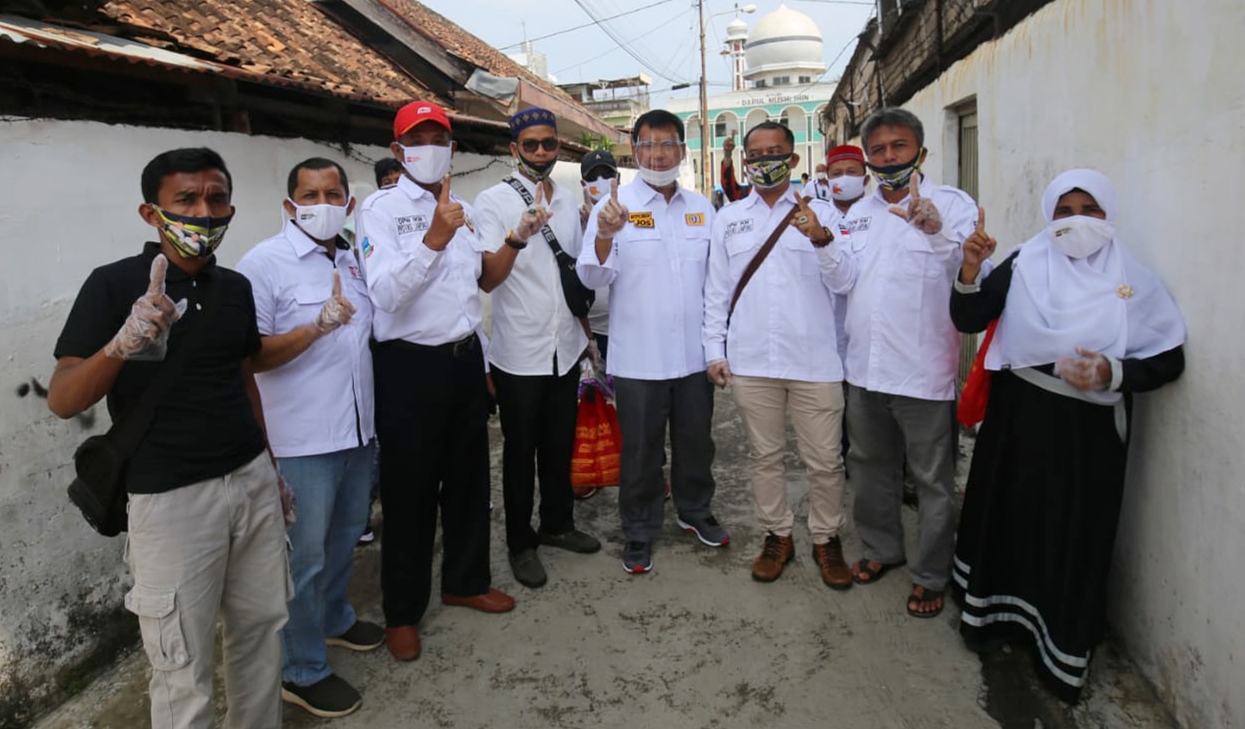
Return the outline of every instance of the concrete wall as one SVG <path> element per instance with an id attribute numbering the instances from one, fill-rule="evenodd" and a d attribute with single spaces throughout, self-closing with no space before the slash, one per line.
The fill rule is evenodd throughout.
<path id="1" fill-rule="evenodd" d="M 349 158 L 339 149 L 312 142 L 216 133 L 138 128 L 91 123 L 0 119 L 0 238 L 8 247 L 9 263 L 0 270 L 0 300 L 4 317 L 0 332 L 0 397 L 5 399 L 0 412 L 0 728 L 21 725 L 31 713 L 79 687 L 88 674 L 136 639 L 136 622 L 122 609 L 122 595 L 130 583 L 122 561 L 123 539 L 103 539 L 90 530 L 66 499 L 65 489 L 72 479 L 71 453 L 85 437 L 106 430 L 109 421 L 102 404 L 71 421 L 60 421 L 48 412 L 43 394 L 53 367 L 52 348 L 80 285 L 93 267 L 137 252 L 155 233 L 138 218 L 140 169 L 157 153 L 178 146 L 211 146 L 223 155 L 234 178 L 237 215 L 219 253 L 223 264 L 233 265 L 250 246 L 280 230 L 287 172 L 298 160 L 323 155 L 346 165 L 354 193 L 361 198 L 374 188 L 371 161 L 389 154 L 385 148 L 353 148 Z M 469 200 L 511 168 L 507 160 L 466 154 L 455 156 L 455 173 L 454 190 Z M 562 164 L 560 172 L 577 181 L 577 165 Z"/>
<path id="2" fill-rule="evenodd" d="M 1041 229 L 1040 194 L 1054 175 L 1070 167 L 1093 166 L 1110 175 L 1120 196 L 1119 235 L 1133 254 L 1166 281 L 1188 323 L 1187 370 L 1179 382 L 1137 400 L 1127 486 L 1111 583 L 1112 625 L 1184 727 L 1245 727 L 1245 589 L 1239 555 L 1245 552 L 1245 498 L 1240 479 L 1245 470 L 1245 382 L 1237 369 L 1245 358 L 1245 341 L 1236 330 L 1245 307 L 1245 248 L 1236 240 L 1242 223 L 1240 161 L 1245 155 L 1245 88 L 1240 81 L 1245 65 L 1245 5 L 1236 0 L 1058 0 L 954 66 L 905 105 L 924 120 L 930 157 L 925 169 L 934 180 L 957 183 L 958 121 L 950 109 L 975 97 L 979 113 L 980 189 L 989 231 L 1000 240 L 999 258 Z"/>

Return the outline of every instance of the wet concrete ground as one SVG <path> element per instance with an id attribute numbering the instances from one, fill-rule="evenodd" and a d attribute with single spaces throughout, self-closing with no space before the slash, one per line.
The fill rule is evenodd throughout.
<path id="1" fill-rule="evenodd" d="M 731 547 L 711 550 L 675 528 L 673 512 L 654 552 L 654 573 L 632 577 L 623 572 L 615 490 L 576 504 L 578 526 L 604 539 L 603 552 L 588 557 L 541 548 L 550 583 L 537 591 L 519 586 L 510 574 L 504 551 L 500 485 L 500 435 L 494 427 L 493 583 L 518 598 L 516 611 L 498 616 L 433 604 L 420 627 L 424 653 L 415 663 L 396 663 L 384 649 L 364 654 L 330 649 L 333 668 L 363 692 L 364 707 L 352 716 L 326 722 L 287 705 L 284 726 L 382 729 L 415 727 L 492 728 L 657 727 L 716 729 L 755 727 L 898 729 L 1005 727 L 1170 729 L 1174 727 L 1142 678 L 1111 643 L 1098 651 L 1083 702 L 1071 709 L 1038 686 L 1023 649 L 981 659 L 961 646 L 954 603 L 934 620 L 911 619 L 903 608 L 910 585 L 901 569 L 876 584 L 839 593 L 824 588 L 817 573 L 806 528 L 806 485 L 796 456 L 788 456 L 788 481 L 797 515 L 796 558 L 779 581 L 763 585 L 750 579 L 749 566 L 761 543 L 747 482 L 746 443 L 729 397 L 719 393 L 715 423 L 717 492 L 715 514 L 733 532 Z M 138 650 L 38 725 L 38 729 L 128 729 L 147 726 L 146 664 Z M 352 589 L 361 617 L 380 622 L 378 546 L 359 549 Z M 859 555 L 859 542 L 850 526 L 844 541 L 849 560 Z M 903 510 L 910 545 L 915 512 Z"/>

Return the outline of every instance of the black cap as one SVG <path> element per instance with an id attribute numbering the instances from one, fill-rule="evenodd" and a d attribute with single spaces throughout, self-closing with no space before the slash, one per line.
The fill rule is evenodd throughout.
<path id="1" fill-rule="evenodd" d="M 605 150 L 592 150 L 585 155 L 581 162 L 581 178 L 584 177 L 595 168 L 603 166 L 613 171 L 617 171 L 616 161 L 610 152 Z"/>

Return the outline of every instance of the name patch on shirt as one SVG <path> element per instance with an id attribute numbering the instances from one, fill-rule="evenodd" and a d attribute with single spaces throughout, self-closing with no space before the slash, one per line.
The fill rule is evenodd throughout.
<path id="1" fill-rule="evenodd" d="M 737 234 L 753 232 L 754 227 L 754 223 L 753 219 L 742 219 L 728 223 L 725 229 L 724 237 L 730 237 Z"/>
<path id="2" fill-rule="evenodd" d="M 851 233 L 868 231 L 870 227 L 871 216 L 869 217 L 857 218 L 846 221 L 848 228 Z"/>
<path id="3" fill-rule="evenodd" d="M 354 265 L 348 265 L 348 269 L 350 274 L 352 278 L 357 279 L 362 279 L 363 277 L 358 267 Z"/>
<path id="4" fill-rule="evenodd" d="M 396 220 L 397 230 L 399 235 L 404 235 L 427 230 L 430 224 L 426 215 L 422 214 L 398 217 Z"/>
<path id="5" fill-rule="evenodd" d="M 655 228 L 655 223 L 651 212 L 634 212 L 629 214 L 629 222 L 639 228 Z"/>
<path id="6" fill-rule="evenodd" d="M 686 224 L 689 226 L 703 226 L 705 223 L 705 217 L 703 213 L 686 213 L 685 218 Z"/>

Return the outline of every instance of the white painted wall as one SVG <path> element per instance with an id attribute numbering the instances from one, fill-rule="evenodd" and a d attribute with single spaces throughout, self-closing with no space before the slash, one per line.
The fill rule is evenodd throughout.
<path id="1" fill-rule="evenodd" d="M 105 430 L 108 424 L 102 403 L 94 408 L 95 421 L 88 427 L 81 419 L 59 421 L 34 392 L 20 398 L 15 389 L 34 378 L 45 387 L 53 367 L 52 348 L 82 282 L 93 267 L 136 253 L 155 232 L 138 218 L 140 170 L 157 153 L 180 146 L 208 146 L 222 154 L 233 175 L 237 215 L 218 254 L 225 265 L 233 265 L 252 245 L 280 230 L 287 173 L 295 163 L 311 156 L 325 156 L 345 165 L 355 194 L 361 198 L 375 188 L 370 161 L 390 154 L 385 147 L 357 147 L 349 159 L 338 149 L 314 142 L 218 133 L 127 127 L 85 122 L 37 121 L 11 118 L 0 121 L 0 240 L 8 245 L 10 262 L 0 270 L 0 302 L 4 316 L 0 332 L 0 379 L 6 404 L 0 410 L 0 698 L 0 710 L 25 688 L 36 699 L 49 689 L 51 675 L 81 659 L 93 647 L 92 622 L 118 608 L 129 581 L 122 560 L 123 540 L 97 537 L 64 497 L 72 475 L 71 453 L 87 435 Z M 454 180 L 454 191 L 470 200 L 512 168 L 507 160 L 464 154 L 455 156 L 455 173 L 471 172 Z M 578 181 L 578 165 L 563 163 L 561 173 L 573 170 L 570 182 Z"/>
<path id="2" fill-rule="evenodd" d="M 1245 359 L 1245 341 L 1238 330 L 1245 310 L 1245 248 L 1239 239 L 1243 221 L 1241 163 L 1245 156 L 1245 5 L 1237 0 L 1059 0 L 957 64 L 905 105 L 924 121 L 930 157 L 925 170 L 936 181 L 957 183 L 957 120 L 947 109 L 975 96 L 979 111 L 980 189 L 989 231 L 1001 241 L 997 261 L 1041 228 L 1040 195 L 1053 176 L 1070 167 L 1096 167 L 1112 177 L 1120 197 L 1119 235 L 1134 255 L 1166 281 L 1188 323 L 1187 369 L 1181 380 L 1153 394 L 1138 396 L 1127 488 L 1111 584 L 1111 623 L 1185 727 L 1245 727 L 1245 574 L 1240 557 L 1245 552 L 1245 383 L 1237 369 Z"/>

